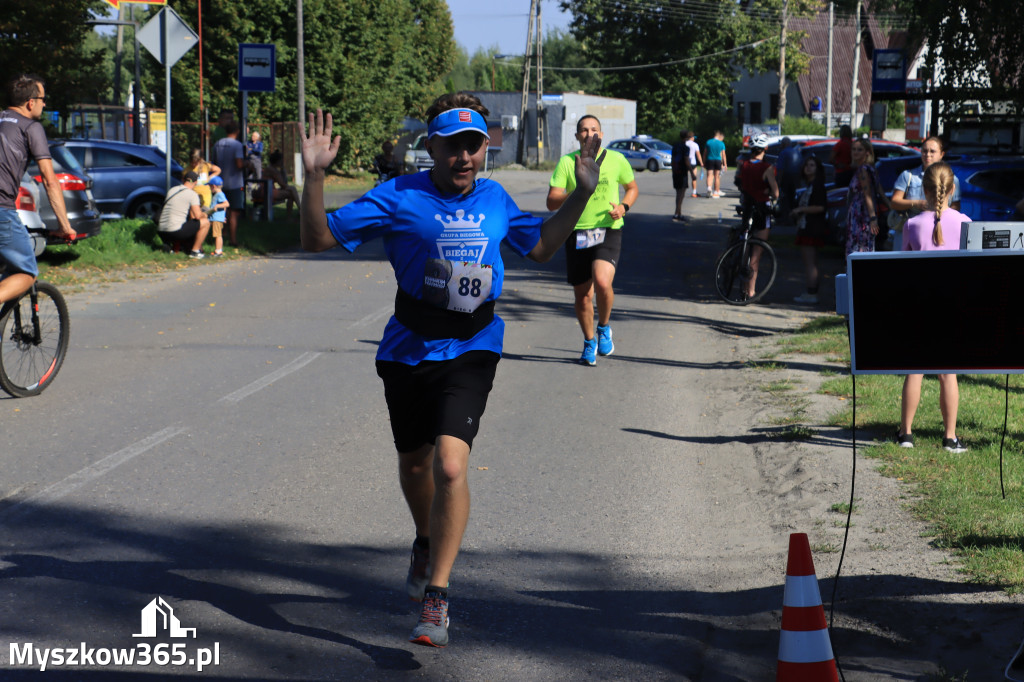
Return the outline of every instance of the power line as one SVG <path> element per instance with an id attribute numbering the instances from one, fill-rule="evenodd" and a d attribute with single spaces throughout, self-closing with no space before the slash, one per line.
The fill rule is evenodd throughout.
<path id="1" fill-rule="evenodd" d="M 771 39 L 763 39 L 755 42 L 720 51 L 714 53 L 677 60 L 639 65 L 604 67 L 557 67 L 543 66 L 544 71 L 586 71 L 599 72 L 636 70 L 661 67 L 699 61 L 716 57 L 756 47 Z M 521 67 L 521 63 L 498 62 L 499 65 Z"/>

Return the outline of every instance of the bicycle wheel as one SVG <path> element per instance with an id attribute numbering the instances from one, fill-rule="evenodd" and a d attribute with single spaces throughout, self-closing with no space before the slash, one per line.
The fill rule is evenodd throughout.
<path id="1" fill-rule="evenodd" d="M 43 282 L 36 282 L 38 314 L 34 317 L 30 295 L 26 294 L 8 308 L 0 320 L 0 387 L 16 398 L 38 395 L 51 383 L 61 368 L 69 344 L 70 326 L 67 305 L 62 295 L 53 285 Z"/>
<path id="2" fill-rule="evenodd" d="M 746 304 L 744 289 L 746 280 L 744 251 L 745 243 L 741 241 L 729 246 L 721 255 L 716 264 L 715 282 L 718 295 L 726 302 L 735 305 L 742 305 Z"/>
<path id="3" fill-rule="evenodd" d="M 776 274 L 776 258 L 773 250 L 769 244 L 763 240 L 750 238 L 744 242 L 739 242 L 727 248 L 718 259 L 715 278 L 716 290 L 721 299 L 732 305 L 746 305 L 760 300 L 773 284 Z M 758 265 L 757 275 L 752 295 L 748 294 L 752 272 L 751 262 L 752 257 L 756 258 Z"/>

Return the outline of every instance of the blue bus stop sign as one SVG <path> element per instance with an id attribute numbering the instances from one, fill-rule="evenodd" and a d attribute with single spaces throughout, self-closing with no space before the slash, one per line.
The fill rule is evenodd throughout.
<path id="1" fill-rule="evenodd" d="M 276 56 L 276 46 L 272 44 L 239 44 L 238 69 L 238 83 L 239 91 L 258 92 L 275 92 Z"/>

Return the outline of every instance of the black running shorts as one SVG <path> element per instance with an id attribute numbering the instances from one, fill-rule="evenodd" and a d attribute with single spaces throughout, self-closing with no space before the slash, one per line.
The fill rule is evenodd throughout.
<path id="1" fill-rule="evenodd" d="M 413 452 L 426 444 L 436 444 L 437 436 L 446 435 L 457 437 L 472 447 L 493 381 L 500 355 L 489 351 L 470 351 L 448 361 L 423 361 L 416 365 L 387 361 L 376 361 L 377 372 L 383 381 L 395 445 L 399 453 Z"/>
<path id="2" fill-rule="evenodd" d="M 622 229 L 610 230 L 606 230 L 604 242 L 595 246 L 584 249 L 576 249 L 576 236 L 575 232 L 568 238 L 565 244 L 565 249 L 567 268 L 567 280 L 569 284 L 575 286 L 585 283 L 593 277 L 593 261 L 598 260 L 604 260 L 609 262 L 616 268 L 620 259 L 622 238 Z"/>

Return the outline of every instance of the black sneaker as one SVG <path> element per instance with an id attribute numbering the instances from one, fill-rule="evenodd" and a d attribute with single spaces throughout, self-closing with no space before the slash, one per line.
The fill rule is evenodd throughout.
<path id="1" fill-rule="evenodd" d="M 189 252 L 188 257 L 191 259 L 203 259 L 206 255 L 200 250 L 194 250 Z"/>
<path id="2" fill-rule="evenodd" d="M 412 632 L 409 641 L 418 644 L 442 648 L 447 645 L 449 638 L 448 634 L 449 618 L 448 614 L 449 606 L 447 593 L 438 588 L 432 586 L 427 588 L 424 598 L 419 622 Z"/>
<path id="3" fill-rule="evenodd" d="M 951 438 L 943 438 L 943 446 L 945 450 L 954 453 L 962 453 L 967 451 L 968 449 L 958 437 Z"/>
<path id="4" fill-rule="evenodd" d="M 430 574 L 429 557 L 429 547 L 423 548 L 414 542 L 412 549 L 406 587 L 410 599 L 419 602 L 423 600 L 425 590 L 429 583 Z"/>
<path id="5" fill-rule="evenodd" d="M 895 436 L 895 440 L 897 444 L 901 447 L 910 448 L 914 448 L 914 438 L 913 434 L 902 434 L 897 430 Z"/>

